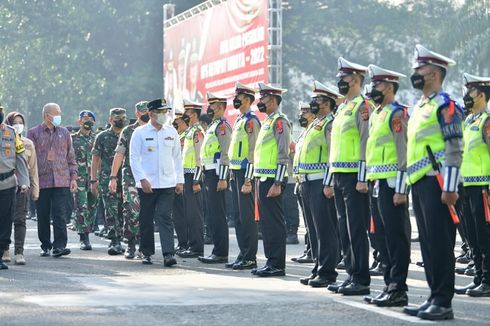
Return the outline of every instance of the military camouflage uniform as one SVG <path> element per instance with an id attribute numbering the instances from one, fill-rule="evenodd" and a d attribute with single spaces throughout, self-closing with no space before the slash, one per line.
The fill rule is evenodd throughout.
<path id="1" fill-rule="evenodd" d="M 122 191 L 123 199 L 122 206 L 124 221 L 123 234 L 126 239 L 139 239 L 139 210 L 140 206 L 138 193 L 135 185 L 135 181 L 129 163 L 129 146 L 132 134 L 139 125 L 137 122 L 124 128 L 119 137 L 118 144 L 114 152 L 124 154 L 124 159 L 122 167 Z"/>
<path id="2" fill-rule="evenodd" d="M 75 157 L 78 168 L 77 186 L 77 191 L 74 195 L 75 203 L 75 225 L 76 229 L 79 234 L 90 233 L 95 222 L 97 205 L 98 199 L 90 192 L 90 183 L 91 153 L 95 139 L 95 133 L 91 132 L 87 135 L 83 135 L 79 130 L 77 133 L 72 134 L 72 142 L 75 153 Z"/>
<path id="3" fill-rule="evenodd" d="M 118 173 L 117 191 L 115 193 L 111 193 L 108 187 L 110 179 L 111 169 L 114 156 L 119 137 L 111 128 L 101 132 L 96 136 L 94 146 L 92 150 L 92 155 L 100 156 L 101 160 L 101 167 L 99 175 L 99 191 L 105 207 L 106 225 L 108 229 L 108 233 L 107 237 L 110 239 L 120 239 L 122 235 L 123 220 L 122 213 L 122 205 L 121 172 Z"/>

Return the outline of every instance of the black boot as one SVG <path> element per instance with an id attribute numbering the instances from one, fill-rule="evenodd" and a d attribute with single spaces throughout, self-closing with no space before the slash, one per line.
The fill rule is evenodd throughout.
<path id="1" fill-rule="evenodd" d="M 92 248 L 91 244 L 89 240 L 89 234 L 87 233 L 84 233 L 80 234 L 80 249 L 83 250 L 92 250 Z"/>
<path id="2" fill-rule="evenodd" d="M 0 258 L 0 270 L 8 269 L 8 267 L 3 261 L 1 257 Z"/>
<path id="3" fill-rule="evenodd" d="M 108 254 L 111 255 L 119 255 L 123 253 L 123 250 L 119 239 L 117 238 L 113 238 L 111 241 L 111 242 L 108 249 Z"/>
<path id="4" fill-rule="evenodd" d="M 128 245 L 124 254 L 124 257 L 127 259 L 132 259 L 135 257 L 135 253 L 136 249 L 135 240 L 133 239 L 128 239 Z"/>

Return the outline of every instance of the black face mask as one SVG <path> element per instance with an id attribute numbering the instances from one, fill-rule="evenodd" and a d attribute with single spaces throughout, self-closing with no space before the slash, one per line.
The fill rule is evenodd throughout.
<path id="1" fill-rule="evenodd" d="M 378 104 L 382 104 L 384 99 L 384 94 L 380 91 L 377 90 L 373 88 L 370 93 L 370 96 L 369 96 L 373 101 L 374 103 Z"/>
<path id="2" fill-rule="evenodd" d="M 213 109 L 209 108 L 208 108 L 206 113 L 209 118 L 212 119 L 213 119 L 214 115 L 214 113 L 215 113 Z"/>
<path id="3" fill-rule="evenodd" d="M 191 123 L 190 122 L 190 117 L 188 115 L 184 114 L 182 116 L 183 121 L 187 124 Z"/>
<path id="4" fill-rule="evenodd" d="M 473 97 L 470 96 L 469 93 L 466 93 L 463 98 L 463 102 L 464 102 L 465 109 L 469 109 L 473 108 L 474 104 L 474 100 Z"/>
<path id="5" fill-rule="evenodd" d="M 241 107 L 242 103 L 242 101 L 236 97 L 233 100 L 233 105 L 235 109 L 239 109 Z"/>
<path id="6" fill-rule="evenodd" d="M 123 128 L 125 125 L 125 121 L 123 120 L 116 120 L 118 121 L 113 121 L 113 126 L 117 128 Z"/>
<path id="7" fill-rule="evenodd" d="M 259 102 L 257 105 L 258 108 L 260 112 L 265 113 L 266 111 L 266 106 L 263 102 Z"/>
<path id="8" fill-rule="evenodd" d="M 175 121 L 173 122 L 172 123 L 173 127 L 176 129 L 178 129 L 178 125 Z"/>
<path id="9" fill-rule="evenodd" d="M 305 128 L 306 126 L 307 128 L 308 122 L 309 121 L 305 118 L 301 116 L 300 116 L 298 120 L 301 127 Z"/>
<path id="10" fill-rule="evenodd" d="M 312 113 L 316 115 L 319 112 L 320 108 L 318 103 L 314 100 L 309 103 L 310 107 Z"/>
<path id="11" fill-rule="evenodd" d="M 337 86 L 338 84 L 339 93 L 343 95 L 346 95 L 348 92 L 350 88 L 349 82 L 347 82 L 343 80 L 339 80 Z"/>
<path id="12" fill-rule="evenodd" d="M 411 79 L 412 88 L 421 90 L 423 89 L 425 85 L 425 81 L 424 76 L 416 72 L 415 73 L 411 75 L 410 79 Z"/>
<path id="13" fill-rule="evenodd" d="M 83 124 L 83 128 L 86 130 L 92 130 L 92 128 L 94 124 L 94 122 L 89 120 L 87 122 L 86 120 Z"/>
<path id="14" fill-rule="evenodd" d="M 145 115 L 140 116 L 140 120 L 146 123 L 150 120 L 150 118 L 148 114 L 143 114 Z"/>

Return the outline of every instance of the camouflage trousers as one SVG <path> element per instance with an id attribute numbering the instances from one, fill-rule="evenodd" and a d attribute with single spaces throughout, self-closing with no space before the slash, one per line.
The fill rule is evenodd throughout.
<path id="1" fill-rule="evenodd" d="M 139 223 L 139 216 L 140 202 L 134 178 L 129 168 L 123 168 L 122 175 L 122 183 L 123 201 L 122 205 L 123 213 L 124 224 L 123 229 L 123 234 L 125 238 L 129 240 L 134 239 L 139 240 L 140 236 Z"/>
<path id="2" fill-rule="evenodd" d="M 78 182 L 78 186 L 77 191 L 74 195 L 74 201 L 75 205 L 74 209 L 75 221 L 75 225 L 76 229 L 79 234 L 86 233 L 91 233 L 93 227 L 95 223 L 96 215 L 96 211 L 98 202 L 98 198 L 92 194 L 87 186 L 86 182 Z"/>
<path id="3" fill-rule="evenodd" d="M 108 187 L 108 183 L 102 183 L 99 188 L 102 195 L 101 197 L 104 204 L 106 221 L 105 226 L 108 230 L 107 239 L 121 239 L 123 234 L 123 226 L 122 203 L 122 191 L 121 187 L 117 186 L 117 191 L 114 193 L 109 192 Z"/>

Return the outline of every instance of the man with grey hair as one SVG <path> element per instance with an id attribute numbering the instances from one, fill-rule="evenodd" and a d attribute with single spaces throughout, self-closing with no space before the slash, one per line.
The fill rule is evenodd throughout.
<path id="1" fill-rule="evenodd" d="M 70 254 L 70 250 L 66 248 L 67 242 L 66 217 L 69 212 L 70 192 L 77 191 L 77 168 L 74 151 L 69 131 L 61 125 L 61 107 L 55 103 L 48 103 L 43 108 L 43 123 L 29 130 L 26 136 L 34 142 L 38 161 L 40 195 L 36 205 L 38 216 L 38 236 L 41 243 L 41 257 L 51 256 L 51 248 L 53 258 Z M 54 242 L 51 242 L 50 227 L 50 220 L 51 216 L 53 221 Z"/>

